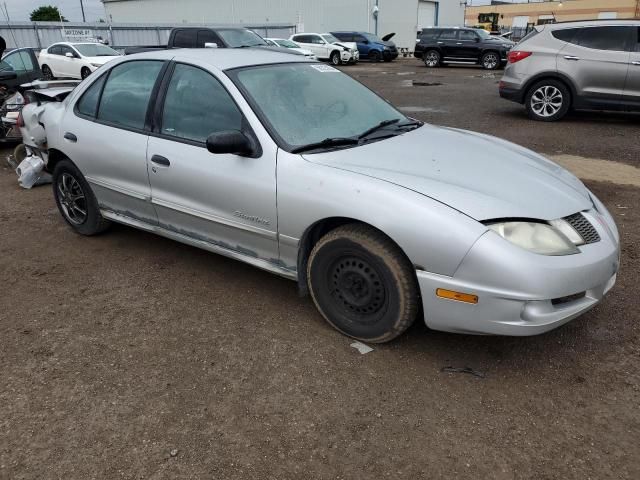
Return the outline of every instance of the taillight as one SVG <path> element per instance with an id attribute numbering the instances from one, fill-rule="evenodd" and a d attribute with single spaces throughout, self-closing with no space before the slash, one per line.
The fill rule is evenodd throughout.
<path id="1" fill-rule="evenodd" d="M 532 52 L 520 51 L 512 51 L 508 53 L 508 62 L 511 63 L 516 63 L 532 55 Z"/>

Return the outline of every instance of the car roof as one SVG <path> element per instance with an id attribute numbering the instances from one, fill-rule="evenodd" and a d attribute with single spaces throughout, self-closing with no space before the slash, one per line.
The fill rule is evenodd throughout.
<path id="1" fill-rule="evenodd" d="M 593 20 L 573 21 L 553 23 L 544 25 L 547 29 L 554 30 L 568 28 L 584 27 L 591 26 L 614 26 L 623 25 L 640 26 L 640 19 L 602 19 L 598 20 Z"/>
<path id="2" fill-rule="evenodd" d="M 256 48 L 244 48 L 240 49 L 228 48 L 194 48 L 190 49 L 186 48 L 184 49 L 174 49 L 144 52 L 127 56 L 126 59 L 144 59 L 167 60 L 177 59 L 178 60 L 192 60 L 204 62 L 221 70 L 226 70 L 248 66 L 275 64 L 303 62 L 310 62 L 305 56 L 270 50 L 267 48 L 260 48 L 260 53 L 256 55 Z"/>

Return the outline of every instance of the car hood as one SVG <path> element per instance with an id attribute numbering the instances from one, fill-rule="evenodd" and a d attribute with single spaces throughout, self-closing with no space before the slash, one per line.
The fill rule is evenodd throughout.
<path id="1" fill-rule="evenodd" d="M 98 64 L 103 65 L 112 60 L 117 58 L 121 58 L 118 56 L 97 56 L 93 57 L 84 57 L 87 61 L 93 64 Z"/>
<path id="2" fill-rule="evenodd" d="M 404 134 L 358 147 L 315 154 L 304 154 L 305 160 L 380 179 L 409 189 L 439 201 L 479 221 L 502 218 L 527 218 L 545 220 L 561 218 L 592 207 L 592 203 L 587 190 L 580 180 L 558 165 L 531 151 L 495 137 L 462 130 L 426 125 Z"/>
<path id="3" fill-rule="evenodd" d="M 341 42 L 333 42 L 334 45 L 336 45 L 344 47 L 348 49 L 355 50 L 357 50 L 357 44 L 353 42 L 345 42 L 339 41 Z"/>

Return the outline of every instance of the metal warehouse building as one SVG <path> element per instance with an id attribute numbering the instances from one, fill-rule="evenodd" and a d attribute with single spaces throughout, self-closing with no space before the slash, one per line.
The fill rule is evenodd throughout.
<path id="1" fill-rule="evenodd" d="M 249 25 L 288 24 L 296 25 L 296 31 L 313 32 L 323 32 L 341 30 L 352 30 L 376 32 L 381 36 L 393 32 L 397 33 L 394 40 L 398 47 L 413 50 L 417 28 L 439 25 L 455 26 L 464 24 L 464 12 L 465 2 L 460 0 L 441 0 L 437 1 L 415 0 L 272 0 L 268 1 L 254 0 L 103 0 L 110 22 L 176 23 L 241 24 Z"/>

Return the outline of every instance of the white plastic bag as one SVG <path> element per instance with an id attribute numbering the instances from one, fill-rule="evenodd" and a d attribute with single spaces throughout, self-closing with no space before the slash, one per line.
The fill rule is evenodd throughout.
<path id="1" fill-rule="evenodd" d="M 26 189 L 29 189 L 36 185 L 52 182 L 51 175 L 44 171 L 45 162 L 40 157 L 32 155 L 29 155 L 19 164 L 16 170 L 18 177 L 18 182 L 20 186 Z"/>

